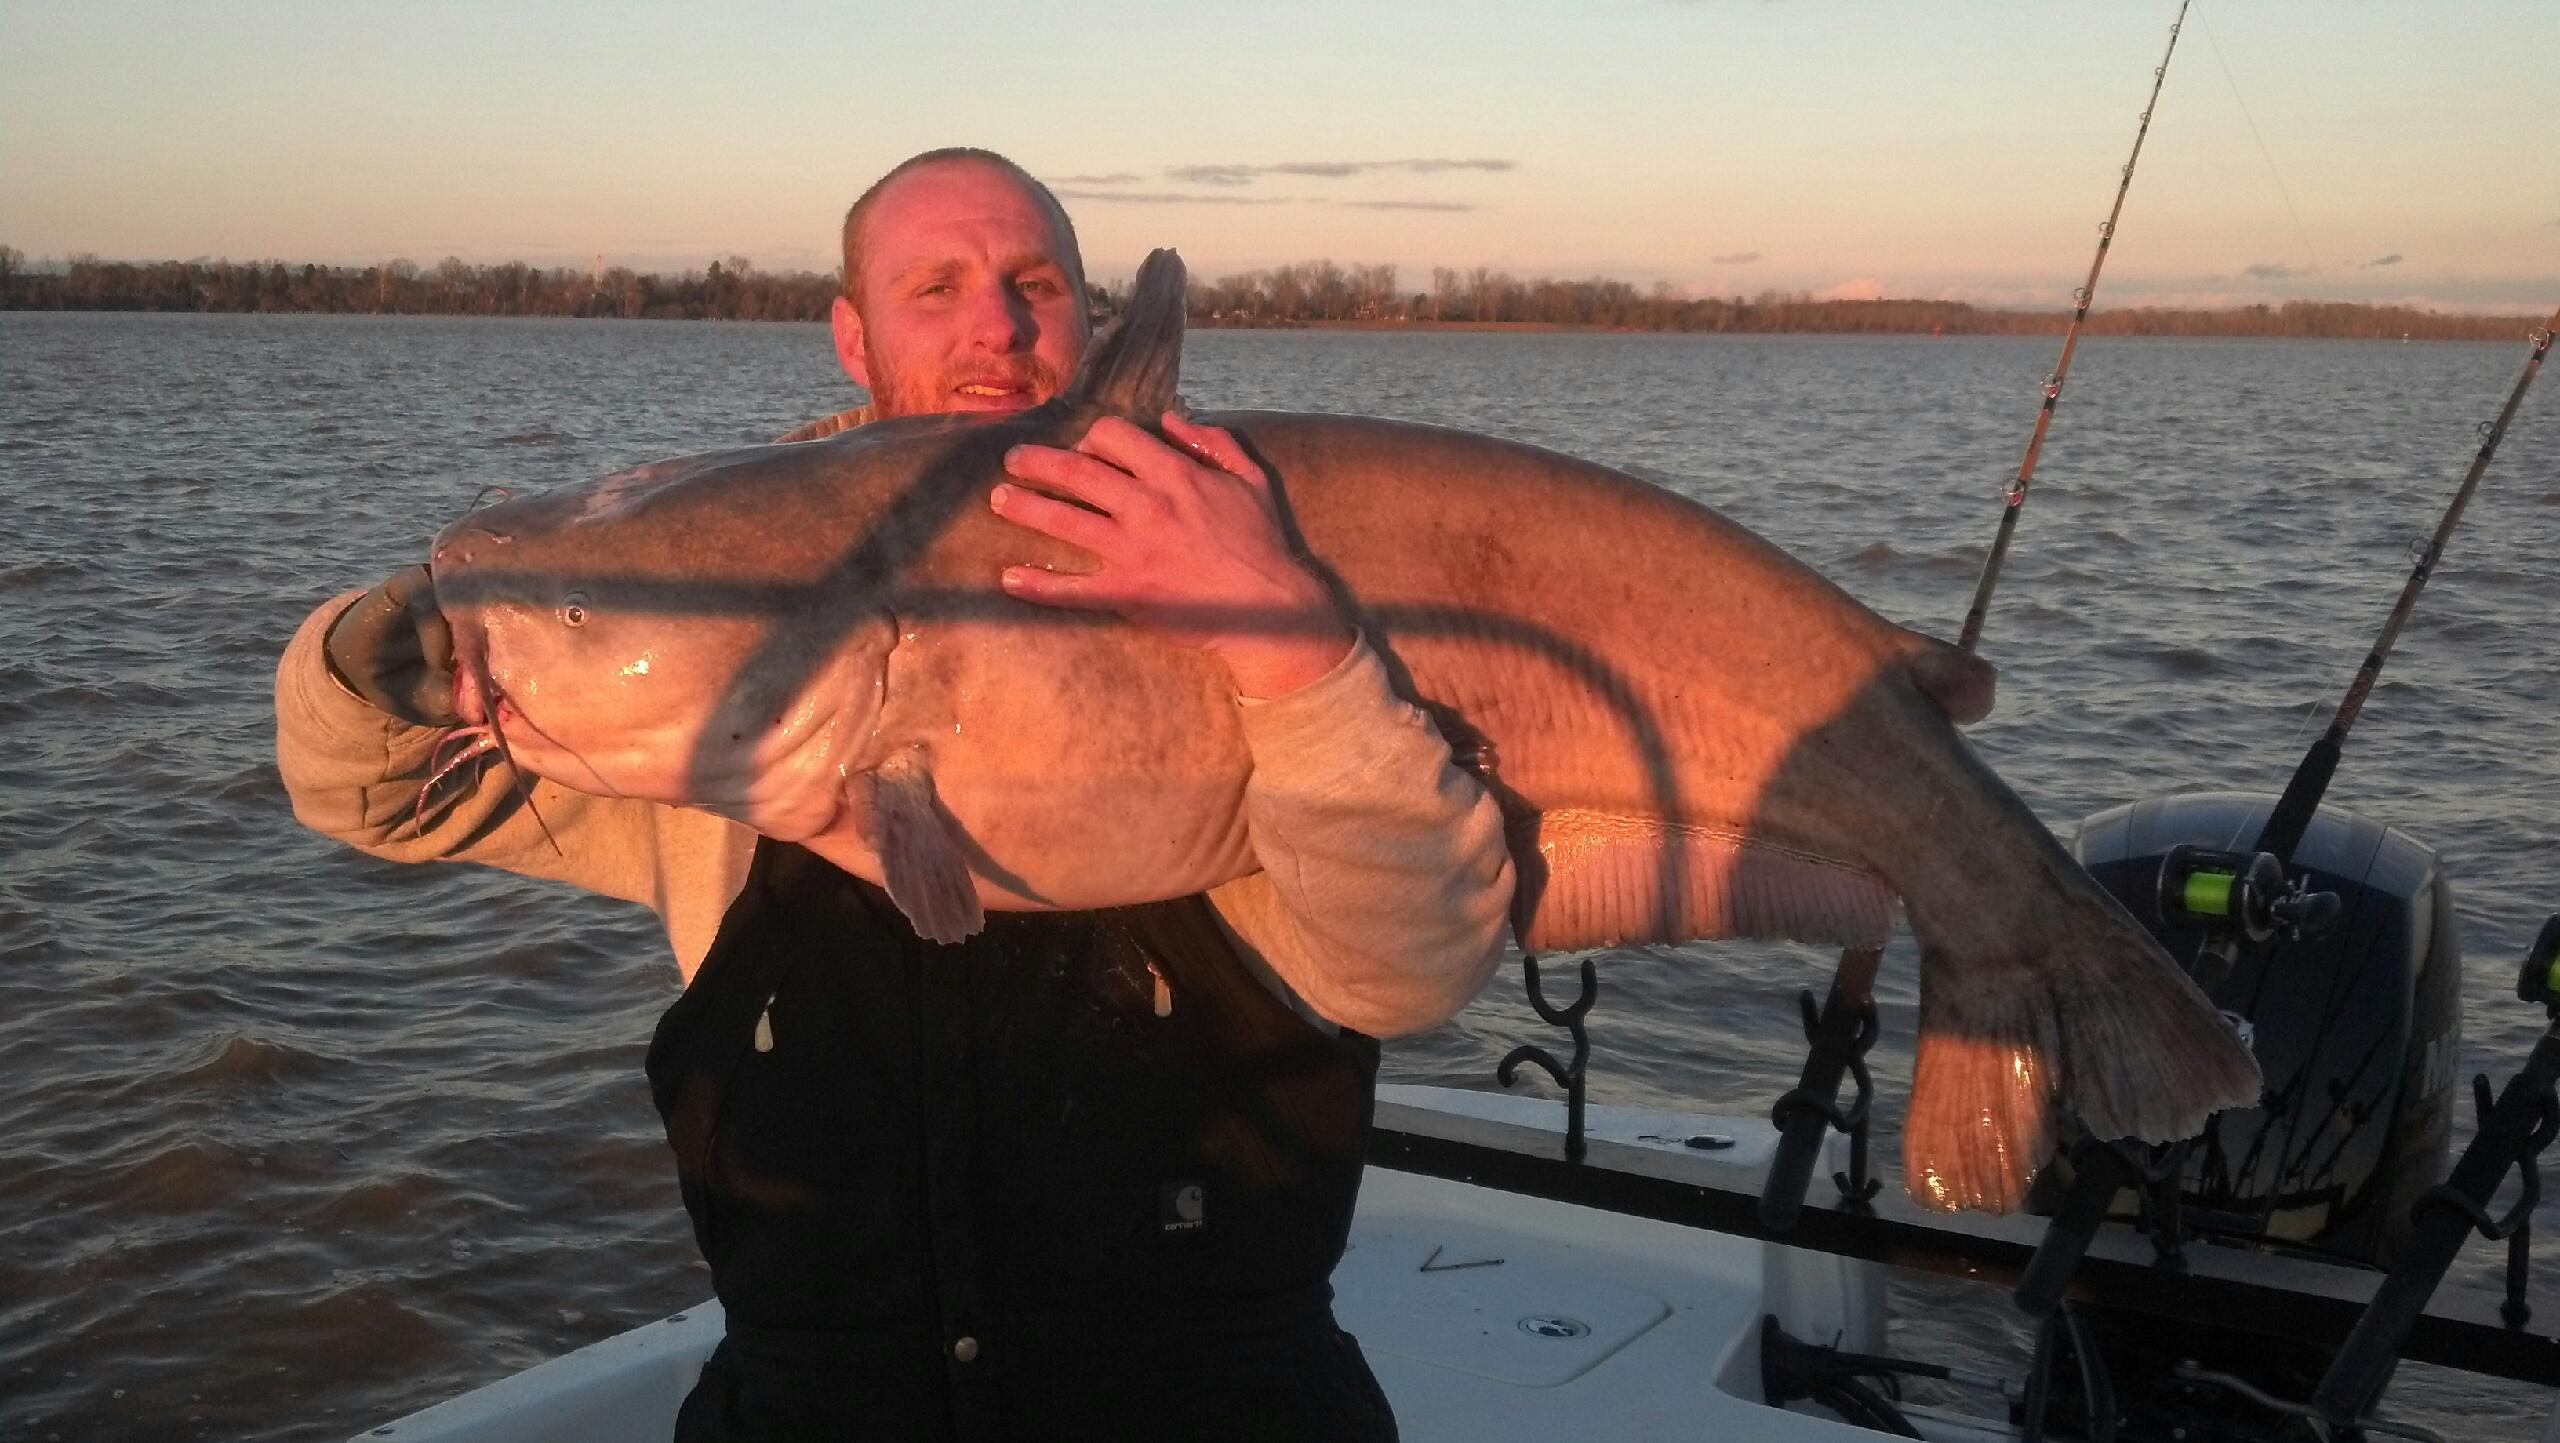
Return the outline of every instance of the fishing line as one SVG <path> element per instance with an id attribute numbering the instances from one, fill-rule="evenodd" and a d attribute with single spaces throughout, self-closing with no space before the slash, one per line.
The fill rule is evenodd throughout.
<path id="1" fill-rule="evenodd" d="M 2271 154 L 2262 137 L 2210 27 L 2209 19 L 2200 13 L 2198 18 L 2228 85 L 2267 167 L 2277 190 L 2293 222 L 2314 272 L 2325 271 L 2327 267 L 2311 240 Z"/>
<path id="2" fill-rule="evenodd" d="M 2319 714 L 2321 702 L 2315 697 L 2305 702 L 2295 728 L 2289 735 L 2281 751 L 2290 752 L 2300 745 L 2302 737 L 2308 732 L 2313 721 Z M 2243 810 L 2222 850 L 2227 852 L 2238 850 L 2249 826 L 2249 813 Z"/>

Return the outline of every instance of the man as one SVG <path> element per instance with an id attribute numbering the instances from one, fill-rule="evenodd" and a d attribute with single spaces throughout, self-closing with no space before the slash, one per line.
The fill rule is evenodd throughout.
<path id="1" fill-rule="evenodd" d="M 662 915 L 687 985 L 658 1028 L 648 1069 L 730 1329 L 678 1422 L 683 1440 L 841 1438 L 1388 1439 L 1395 1425 L 1356 1345 L 1332 1323 L 1329 1284 L 1356 1194 L 1380 1037 L 1436 1024 L 1465 1003 L 1499 958 L 1512 879 L 1497 812 L 1284 541 L 1262 478 L 1230 436 L 1167 416 L 1177 449 L 1122 421 L 1099 422 L 1074 451 L 1021 447 L 1007 462 L 1016 476 L 1096 505 L 1099 516 L 1024 487 L 995 488 L 997 513 L 1090 551 L 1091 572 L 1007 571 L 1006 589 L 1033 603 L 1113 611 L 1215 653 L 1232 673 L 1254 767 L 1245 806 L 1262 871 L 1203 896 L 1091 915 L 991 914 L 985 932 L 956 947 L 921 942 L 879 889 L 709 814 L 534 786 L 557 850 L 500 776 L 486 778 L 409 826 L 410 809 L 450 704 L 449 648 L 422 568 L 312 614 L 278 672 L 279 759 L 299 817 L 317 829 L 387 858 L 476 860 L 649 903 Z M 848 212 L 836 346 L 872 406 L 810 430 L 899 415 L 1022 409 L 1059 393 L 1086 344 L 1082 270 L 1069 222 L 1047 190 L 1000 156 L 940 150 L 896 167 Z M 1240 633 L 1185 630 L 1180 616 L 1255 615 Z"/>

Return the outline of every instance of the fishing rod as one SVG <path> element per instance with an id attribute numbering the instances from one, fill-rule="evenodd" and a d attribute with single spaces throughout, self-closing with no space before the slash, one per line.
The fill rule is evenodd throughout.
<path id="1" fill-rule="evenodd" d="M 2257 839 L 2256 851 L 2273 855 L 2280 864 L 2289 863 L 2336 770 L 2345 740 L 2451 536 L 2550 349 L 2555 331 L 2560 331 L 2560 309 L 2533 335 L 2530 356 L 2497 418 L 2480 426 L 2481 443 L 2464 479 L 2430 539 L 2418 550 L 2411 572 L 2375 644 L 2359 668 L 2324 735 L 2307 751 Z"/>
<path id="2" fill-rule="evenodd" d="M 2352 1427 L 2372 1404 L 2395 1368 L 2409 1333 L 2449 1269 L 2456 1253 L 2473 1232 L 2508 1244 L 2507 1294 L 2500 1313 L 2509 1328 L 2521 1329 L 2531 1316 L 2526 1297 L 2531 1219 L 2541 1191 L 2536 1159 L 2560 1134 L 2560 946 L 2560 912 L 2549 917 L 2525 957 L 2515 993 L 2520 1000 L 2545 1006 L 2548 1025 L 2524 1065 L 2493 1102 L 2485 1073 L 2473 1079 L 2480 1128 L 2445 1180 L 2411 1206 L 2408 1235 L 2393 1266 L 2313 1393 L 2308 1412 L 2332 1428 Z M 2485 1211 L 2510 1170 L 2520 1176 L 2519 1198 L 2501 1219 Z"/>
<path id="3" fill-rule="evenodd" d="M 2252 853 L 2183 844 L 2170 848 L 2161 865 L 2157 904 L 2163 920 L 2204 930 L 2191 973 L 2208 990 L 2233 970 L 2243 947 L 2264 945 L 2280 934 L 2319 936 L 2335 925 L 2344 908 L 2335 893 L 2310 891 L 2306 880 L 2289 878 L 2288 868 L 2337 768 L 2344 741 L 2423 588 L 2560 329 L 2560 312 L 2533 334 L 2530 358 L 2496 418 L 2480 427 L 2481 444 L 2457 493 L 2424 547 L 2376 643 L 2359 669 L 2327 732 L 2309 749 L 2262 829 Z M 2182 1144 L 2138 1160 L 2104 1139 L 2082 1138 L 2069 1153 L 2074 1177 L 2054 1210 L 2047 1236 L 2016 1285 L 2015 1300 L 2028 1317 L 2051 1317 L 2117 1192 L 2130 1186 L 2143 1190 L 2145 1213 L 2156 1221 L 2154 1238 L 2164 1260 L 2174 1257 L 2181 1241 L 2178 1215 Z"/>
<path id="4" fill-rule="evenodd" d="M 2099 237 L 2086 282 L 2074 292 L 2076 308 L 2065 335 L 2059 359 L 2044 383 L 2040 411 L 2016 476 L 2005 491 L 2002 515 L 1957 644 L 1966 651 L 1974 651 L 2052 419 L 2060 401 L 2082 326 L 2090 310 L 2101 269 L 2107 257 L 2190 1 L 2182 0 L 2177 20 L 2170 26 L 2168 47 L 2154 73 L 2154 86 L 2142 112 L 2131 154 L 2122 168 L 2120 186 L 2108 218 L 2099 226 Z"/>
<path id="5" fill-rule="evenodd" d="M 1798 1085 L 1774 1104 L 1771 1119 L 1782 1134 L 1763 1193 L 1762 1218 L 1771 1228 L 1792 1228 L 1799 1213 L 1822 1138 L 1834 1128 L 1851 1138 L 1850 1167 L 1834 1179 L 1850 1207 L 1863 1207 L 1882 1184 L 1867 1175 L 1868 1114 L 1874 1089 L 1863 1058 L 1880 1031 L 1871 996 L 1883 949 L 1845 949 L 1827 996 L 1818 1008 L 1809 990 L 1798 998 L 1809 1051 Z M 2038 416 L 2017 475 L 2006 490 L 2003 514 L 1957 645 L 1967 652 L 1975 651 L 1994 588 L 2065 383 L 2081 329 L 2090 309 L 2190 1 L 2182 0 L 2149 95 L 2108 218 L 2099 225 L 2099 239 L 2085 283 L 2074 292 L 2076 307 L 2056 366 L 2045 381 Z M 1844 1075 L 1856 1081 L 1856 1099 L 1845 1111 L 1836 1102 Z"/>
<path id="6" fill-rule="evenodd" d="M 2346 739 L 2522 401 L 2535 380 L 2560 326 L 2560 310 L 2532 334 L 2529 357 L 2497 416 L 2477 428 L 2481 440 L 2465 476 L 2429 539 L 2417 548 L 2410 573 L 2375 642 L 2360 665 L 2324 734 L 2307 749 L 2248 852 L 2185 844 L 2172 848 L 2163 860 L 2158 897 L 2163 919 L 2204 929 L 2193 971 L 2200 985 L 2212 987 L 2238 963 L 2241 947 L 2265 944 L 2280 932 L 2292 935 L 2323 932 L 2336 919 L 2338 902 L 2289 876 L 2289 868 L 2336 772 Z"/>

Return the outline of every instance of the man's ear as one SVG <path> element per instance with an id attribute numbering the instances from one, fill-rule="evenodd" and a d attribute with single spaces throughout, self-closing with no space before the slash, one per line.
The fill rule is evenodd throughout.
<path id="1" fill-rule="evenodd" d="M 864 330 L 862 321 L 849 298 L 840 295 L 834 300 L 831 316 L 834 343 L 842 367 L 854 382 L 869 391 L 871 386 L 864 346 Z"/>

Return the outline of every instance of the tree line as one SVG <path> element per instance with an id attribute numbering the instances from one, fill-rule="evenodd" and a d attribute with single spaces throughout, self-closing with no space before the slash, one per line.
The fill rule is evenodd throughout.
<path id="1" fill-rule="evenodd" d="M 731 256 L 673 276 L 636 272 L 630 268 L 538 268 L 519 262 L 476 266 L 452 257 L 429 269 L 405 259 L 361 267 L 220 260 L 122 262 L 77 255 L 62 263 L 31 268 L 14 248 L 0 246 L 0 309 L 275 313 L 280 312 L 659 319 L 824 320 L 839 289 L 832 274 L 757 271 L 747 257 Z"/>
<path id="2" fill-rule="evenodd" d="M 1642 289 L 1618 279 L 1521 278 L 1490 268 L 1433 268 L 1429 290 L 1406 292 L 1393 265 L 1342 266 L 1318 260 L 1191 283 L 1187 306 L 1194 322 L 1248 326 L 1346 324 L 1528 324 L 1580 328 L 1675 332 L 2021 335 L 2059 334 L 2068 323 L 2068 312 L 1991 309 L 1960 302 L 1911 299 L 1844 300 L 1767 289 L 1751 296 L 1692 296 L 1663 281 Z M 2405 307 L 2299 300 L 2223 309 L 2143 307 L 2093 311 L 2083 330 L 2096 335 L 2474 339 L 2509 341 L 2531 330 L 2537 318 L 2451 315 Z"/>
<path id="3" fill-rule="evenodd" d="M 636 272 L 629 267 L 541 268 L 517 262 L 476 266 L 451 257 L 428 269 L 406 260 L 358 267 L 220 260 L 124 262 L 85 256 L 31 265 L 21 251 L 0 245 L 0 309 L 254 313 L 289 312 L 640 319 L 825 320 L 840 287 L 834 273 L 763 271 L 736 254 L 675 275 Z M 1486 267 L 1432 269 L 1428 290 L 1405 290 L 1396 266 L 1307 261 L 1190 283 L 1186 306 L 1194 324 L 1234 326 L 1523 325 L 1664 332 L 2000 335 L 2058 335 L 2069 319 L 2063 312 L 1991 309 L 1954 301 L 1825 299 L 1800 291 L 1698 297 L 1660 281 L 1644 288 L 1612 278 L 1524 278 Z M 2124 308 L 2092 312 L 2085 331 L 2097 335 L 2470 339 L 2510 341 L 2532 327 L 2535 318 L 2461 315 L 2343 302 L 2292 301 L 2227 309 Z M 1109 315 L 1128 299 L 1127 281 L 1091 289 L 1097 315 Z"/>

